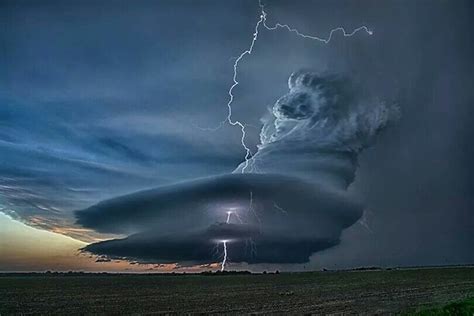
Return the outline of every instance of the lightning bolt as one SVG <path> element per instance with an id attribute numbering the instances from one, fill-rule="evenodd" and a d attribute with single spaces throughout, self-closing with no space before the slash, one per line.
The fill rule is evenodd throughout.
<path id="1" fill-rule="evenodd" d="M 365 228 L 368 232 L 372 234 L 373 232 L 369 224 L 368 218 L 372 213 L 371 211 L 367 209 L 368 210 L 364 210 L 363 214 L 359 221 L 358 222 L 361 226 Z"/>
<path id="2" fill-rule="evenodd" d="M 221 271 L 223 271 L 225 270 L 225 266 L 227 261 L 227 240 L 223 240 L 222 242 L 223 246 L 223 259 L 221 263 Z M 226 225 L 230 223 L 230 218 L 233 213 L 232 211 L 227 211 Z"/>
<path id="3" fill-rule="evenodd" d="M 253 193 L 254 192 L 250 191 L 250 195 L 248 211 L 252 212 L 254 216 L 257 220 L 260 226 L 261 226 L 261 222 L 260 218 L 257 213 L 254 207 L 253 206 Z"/>
<path id="4" fill-rule="evenodd" d="M 227 244 L 228 240 L 221 240 L 223 241 L 219 241 L 223 244 L 223 259 L 221 263 L 221 271 L 224 271 L 227 260 Z M 226 224 L 230 224 L 231 216 L 234 215 L 239 223 L 243 224 L 244 222 L 238 213 L 239 212 L 233 211 L 227 211 Z M 255 247 L 252 240 L 250 239 L 253 248 Z M 251 208 L 252 202 L 252 194 L 251 197 L 250 206 Z"/>
<path id="5" fill-rule="evenodd" d="M 232 213 L 232 211 L 228 211 L 227 214 L 226 224 L 229 224 L 230 220 L 230 217 Z"/>
<path id="6" fill-rule="evenodd" d="M 223 247 L 224 255 L 221 265 L 221 272 L 225 270 L 225 266 L 227 259 L 227 241 L 223 241 Z"/>
<path id="7" fill-rule="evenodd" d="M 233 65 L 233 82 L 228 91 L 229 98 L 227 104 L 228 111 L 226 119 L 213 128 L 199 128 L 206 131 L 215 131 L 221 128 L 226 122 L 232 126 L 238 126 L 241 131 L 241 144 L 245 152 L 245 161 L 241 172 L 244 173 L 249 166 L 249 160 L 252 154 L 250 149 L 245 142 L 246 136 L 246 125 L 238 120 L 233 120 L 233 110 L 232 106 L 234 99 L 233 91 L 239 84 L 238 79 L 237 81 L 239 64 L 246 55 L 251 55 L 259 35 L 259 30 L 262 25 L 267 31 L 272 31 L 282 28 L 303 38 L 318 41 L 327 45 L 331 40 L 336 32 L 341 32 L 344 37 L 351 37 L 360 31 L 364 31 L 369 35 L 373 35 L 373 32 L 366 26 L 361 26 L 348 33 L 343 27 L 337 27 L 331 30 L 327 38 L 323 38 L 318 36 L 305 34 L 286 24 L 277 23 L 271 27 L 267 23 L 267 18 L 268 14 L 265 10 L 265 5 L 259 0 L 260 13 L 260 17 L 255 25 L 252 39 L 248 48 L 242 52 L 236 59 Z"/>
<path id="8" fill-rule="evenodd" d="M 234 63 L 233 68 L 233 83 L 228 91 L 229 99 L 227 104 L 228 110 L 227 121 L 230 125 L 235 126 L 239 126 L 241 130 L 241 144 L 245 151 L 245 161 L 244 166 L 242 169 L 242 173 L 244 173 L 249 164 L 249 160 L 251 153 L 245 142 L 246 133 L 244 124 L 237 120 L 233 121 L 232 118 L 232 105 L 234 98 L 233 92 L 234 88 L 238 86 L 239 82 L 237 81 L 238 67 L 240 62 L 244 57 L 246 55 L 251 55 L 259 34 L 259 27 L 265 20 L 265 15 L 263 12 L 263 8 L 260 3 L 259 3 L 262 8 L 262 13 L 258 21 L 255 26 L 255 29 L 251 43 L 248 49 L 242 52 L 237 58 Z"/>
<path id="9" fill-rule="evenodd" d="M 274 208 L 283 213 L 284 214 L 288 214 L 288 212 L 277 204 L 275 201 L 273 204 Z"/>

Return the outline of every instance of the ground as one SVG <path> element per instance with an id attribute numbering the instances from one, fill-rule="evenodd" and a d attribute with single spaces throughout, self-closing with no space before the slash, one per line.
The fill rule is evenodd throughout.
<path id="1" fill-rule="evenodd" d="M 235 275 L 177 275 L 173 276 L 153 275 L 37 275 L 33 276 L 5 275 L 0 276 L 0 315 L 37 313 L 46 314 L 83 314 L 98 313 L 102 314 L 137 313 L 246 313 L 252 312 L 290 314 L 314 313 L 321 314 L 329 313 L 334 314 L 356 313 L 371 314 L 406 313 L 429 309 L 442 309 L 444 305 L 474 297 L 474 268 L 436 268 L 372 271 L 354 271 Z"/>

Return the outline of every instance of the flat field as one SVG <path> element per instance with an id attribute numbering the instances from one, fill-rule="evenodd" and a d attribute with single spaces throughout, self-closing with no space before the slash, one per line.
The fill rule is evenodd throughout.
<path id="1" fill-rule="evenodd" d="M 130 314 L 165 313 L 224 313 L 233 314 L 252 313 L 293 314 L 313 313 L 320 314 L 390 314 L 436 307 L 474 296 L 474 268 L 464 267 L 458 268 L 433 268 L 401 270 L 318 272 L 240 275 L 177 275 L 173 276 L 153 275 L 90 275 L 86 274 L 77 276 L 57 275 L 0 275 L 0 315 L 17 314 Z"/>

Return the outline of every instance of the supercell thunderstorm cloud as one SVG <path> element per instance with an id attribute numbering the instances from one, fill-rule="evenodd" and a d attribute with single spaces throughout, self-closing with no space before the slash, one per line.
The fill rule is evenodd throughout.
<path id="1" fill-rule="evenodd" d="M 347 77 L 302 70 L 292 74 L 288 80 L 289 92 L 276 102 L 268 115 L 262 119 L 264 124 L 260 134 L 261 142 L 256 153 L 247 161 L 239 165 L 233 173 L 177 183 L 106 200 L 76 213 L 77 223 L 98 232 L 126 235 L 125 238 L 108 240 L 87 245 L 84 250 L 99 255 L 155 263 L 203 264 L 222 260 L 224 254 L 228 262 L 267 263 L 305 263 L 312 254 L 339 244 L 342 231 L 359 220 L 363 212 L 363 206 L 345 190 L 355 178 L 358 154 L 372 144 L 378 133 L 399 117 L 398 107 L 371 100 L 358 94 L 358 89 Z M 225 246 L 225 254 L 215 248 Z"/>

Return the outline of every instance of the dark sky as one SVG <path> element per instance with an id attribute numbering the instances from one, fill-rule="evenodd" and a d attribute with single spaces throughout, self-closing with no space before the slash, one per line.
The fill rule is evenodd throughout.
<path id="1" fill-rule="evenodd" d="M 47 229 L 74 225 L 73 211 L 88 207 L 105 199 L 186 179 L 231 172 L 243 159 L 239 129 L 226 126 L 217 132 L 203 131 L 198 127 L 214 127 L 227 116 L 227 91 L 232 82 L 232 67 L 236 57 L 249 46 L 260 11 L 256 1 L 41 1 L 1 1 L 0 9 L 0 201 L 5 213 Z M 269 24 L 286 23 L 305 33 L 325 37 L 332 28 L 342 25 L 349 30 L 365 24 L 374 31 L 373 37 L 362 33 L 349 38 L 336 35 L 328 45 L 298 37 L 284 30 L 261 31 L 252 55 L 245 58 L 240 65 L 238 79 L 240 84 L 235 90 L 234 117 L 249 124 L 247 140 L 253 151 L 259 140 L 260 120 L 279 97 L 288 92 L 287 79 L 292 72 L 303 67 L 325 72 L 344 72 L 380 100 L 400 105 L 402 115 L 400 121 L 382 133 L 373 147 L 362 153 L 356 179 L 349 189 L 363 201 L 367 211 L 364 218 L 370 229 L 358 224 L 345 231 L 340 245 L 313 256 L 313 266 L 399 265 L 473 263 L 474 223 L 474 152 L 471 145 L 474 92 L 472 86 L 474 42 L 472 38 L 474 8 L 471 1 L 375 1 L 265 1 Z M 87 241 L 87 236 L 72 234 Z"/>

